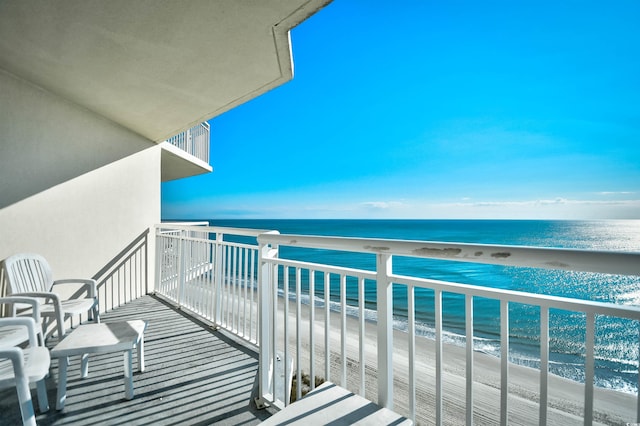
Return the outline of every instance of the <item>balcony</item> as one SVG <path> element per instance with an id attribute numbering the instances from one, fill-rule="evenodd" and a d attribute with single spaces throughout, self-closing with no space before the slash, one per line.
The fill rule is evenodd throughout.
<path id="1" fill-rule="evenodd" d="M 101 304 L 108 309 L 103 320 L 148 319 L 149 327 L 146 336 L 147 371 L 134 376 L 136 396 L 132 401 L 122 401 L 121 355 L 96 357 L 91 363 L 89 379 L 81 380 L 72 364 L 67 404 L 64 415 L 53 410 L 37 417 L 41 424 L 83 424 L 97 420 L 111 424 L 257 423 L 291 403 L 284 395 L 303 396 L 299 386 L 292 391 L 291 375 L 323 378 L 423 424 L 620 424 L 638 422 L 640 410 L 637 396 L 594 386 L 598 370 L 600 335 L 609 318 L 628 320 L 636 341 L 628 348 L 630 369 L 638 383 L 638 368 L 640 308 L 469 285 L 401 274 L 393 267 L 403 259 L 507 265 L 519 268 L 547 268 L 640 276 L 640 254 L 523 247 L 287 235 L 273 231 L 166 224 L 155 226 L 156 296 L 145 295 L 147 234 L 142 235 L 121 253 L 120 260 L 99 274 Z M 558 315 L 567 315 L 583 329 L 580 357 L 585 378 L 580 384 L 551 373 L 555 357 L 551 340 Z M 532 306 L 540 324 L 531 332 L 539 350 L 539 365 L 534 368 L 515 365 L 509 359 L 514 331 L 511 310 L 518 306 Z M 500 352 L 494 356 L 477 351 L 479 319 L 474 318 L 474 304 L 494 303 Z M 417 297 L 424 297 L 426 288 L 433 304 L 434 334 L 428 339 L 417 332 Z M 457 298 L 464 317 L 461 345 L 447 344 L 448 322 L 447 307 Z M 373 262 L 359 269 L 339 265 L 340 253 L 353 252 L 369 256 Z M 19 416 L 16 397 L 9 391 L 2 392 L 2 412 Z M 402 298 L 406 301 L 406 330 L 393 329 Z M 321 253 L 333 253 L 335 262 L 313 262 L 309 260 Z M 292 254 L 291 247 L 308 250 L 305 261 Z M 255 397 L 268 408 L 258 411 L 253 403 Z M 358 298 L 347 298 L 347 287 L 358 292 Z M 49 397 L 54 400 L 54 380 L 50 381 Z M 284 381 L 277 372 L 286 371 Z"/>
<path id="2" fill-rule="evenodd" d="M 606 320 L 613 318 L 629 322 L 629 332 L 637 334 L 640 308 L 496 289 L 394 273 L 394 259 L 479 263 L 523 268 L 538 268 L 640 276 L 640 254 L 522 247 L 285 235 L 272 231 L 175 226 L 157 229 L 157 292 L 186 310 L 229 331 L 250 344 L 257 344 L 260 352 L 259 394 L 265 404 L 285 408 L 292 390 L 290 378 L 278 383 L 278 360 L 284 360 L 294 375 L 320 376 L 410 418 L 420 424 L 470 424 L 475 421 L 496 424 L 613 424 L 638 421 L 638 396 L 595 387 L 602 333 L 607 333 Z M 572 382 L 551 373 L 551 365 L 558 362 L 551 343 L 558 322 L 578 323 L 583 337 L 579 344 L 585 383 Z M 519 306 L 525 306 L 539 318 L 537 329 L 524 331 L 533 334 L 540 355 L 538 368 L 515 366 L 510 360 L 510 345 L 514 335 L 509 314 Z M 494 303 L 499 347 L 498 357 L 478 352 L 474 304 Z M 462 346 L 444 344 L 448 331 L 445 305 L 454 300 L 465 313 Z M 433 302 L 434 339 L 427 339 L 416 332 L 417 298 L 424 297 L 427 290 Z M 340 253 L 360 253 L 372 257 L 371 268 L 355 269 L 339 265 Z M 402 298 L 406 299 L 406 331 L 393 330 L 398 311 L 403 309 Z M 637 383 L 637 355 L 640 351 L 637 338 L 629 350 Z M 308 260 L 330 251 L 336 264 L 318 263 Z M 308 249 L 305 259 L 283 254 L 286 248 Z M 358 297 L 347 296 L 347 287 L 357 290 Z M 300 387 L 296 387 L 295 398 L 301 398 Z"/>
<path id="3" fill-rule="evenodd" d="M 50 411 L 41 415 L 36 408 L 37 424 L 76 425 L 97 424 L 132 425 L 219 424 L 223 425 L 258 424 L 272 413 L 268 410 L 257 410 L 251 402 L 257 391 L 256 384 L 258 357 L 256 350 L 239 342 L 229 333 L 214 330 L 208 325 L 189 317 L 153 296 L 146 295 L 102 315 L 103 322 L 145 319 L 149 324 L 145 334 L 145 372 L 134 374 L 135 399 L 128 401 L 123 398 L 124 388 L 122 377 L 122 353 L 98 354 L 90 358 L 88 378 L 80 379 L 80 357 L 72 357 L 69 369 L 66 404 L 63 412 L 56 411 L 55 406 L 58 361 L 52 360 L 52 373 L 47 382 Z M 21 424 L 15 389 L 0 390 L 0 424 L 7 425 Z"/>
<path id="4" fill-rule="evenodd" d="M 196 175 L 211 172 L 213 168 L 209 165 L 210 157 L 210 127 L 208 123 L 204 122 L 188 129 L 172 137 L 161 143 L 162 148 L 162 181 L 167 181 Z"/>

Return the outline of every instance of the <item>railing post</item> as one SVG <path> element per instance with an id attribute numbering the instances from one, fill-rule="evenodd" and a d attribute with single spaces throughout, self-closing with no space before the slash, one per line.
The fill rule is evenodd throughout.
<path id="1" fill-rule="evenodd" d="M 258 316 L 259 320 L 258 331 L 259 359 L 259 394 L 256 400 L 257 407 L 262 407 L 267 402 L 264 397 L 268 391 L 270 381 L 269 374 L 271 363 L 271 350 L 272 312 L 273 308 L 272 304 L 277 304 L 277 300 L 271 301 L 272 289 L 275 284 L 274 281 L 272 265 L 269 259 L 277 257 L 278 253 L 277 247 L 273 249 L 269 244 L 259 243 L 258 251 L 260 255 L 257 281 L 258 283 Z M 275 384 L 272 380 L 274 387 L 272 392 L 272 396 L 275 400 Z"/>
<path id="2" fill-rule="evenodd" d="M 224 234 L 217 231 L 215 241 L 215 254 L 214 289 L 214 294 L 216 295 L 214 321 L 217 326 L 222 326 L 222 295 L 223 267 L 224 269 L 223 260 L 223 244 Z"/>
<path id="3" fill-rule="evenodd" d="M 393 409 L 393 367 L 392 363 L 393 343 L 393 301 L 392 284 L 390 277 L 392 270 L 392 256 L 388 254 L 377 254 L 376 260 L 377 280 L 377 302 L 378 318 L 377 329 L 378 351 L 378 404 L 389 409 Z"/>
<path id="4" fill-rule="evenodd" d="M 181 308 L 183 303 L 184 294 L 185 278 L 185 257 L 184 252 L 185 248 L 184 239 L 184 231 L 181 231 L 178 241 L 178 262 L 177 297 L 178 307 Z"/>
<path id="5" fill-rule="evenodd" d="M 155 275 L 154 292 L 157 292 L 158 290 L 165 291 L 165 289 L 161 287 L 163 274 L 164 270 L 164 257 L 163 253 L 164 245 L 164 240 L 161 233 L 161 229 L 157 225 L 155 228 L 155 260 L 154 264 L 155 268 Z"/>

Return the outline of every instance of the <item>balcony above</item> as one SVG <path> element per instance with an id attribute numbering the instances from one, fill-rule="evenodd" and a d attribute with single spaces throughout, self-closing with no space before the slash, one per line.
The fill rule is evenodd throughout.
<path id="1" fill-rule="evenodd" d="M 162 175 L 161 177 L 163 182 L 211 172 L 213 168 L 209 165 L 210 139 L 210 129 L 209 124 L 205 122 L 184 131 L 172 137 L 161 143 L 162 151 L 161 165 Z"/>

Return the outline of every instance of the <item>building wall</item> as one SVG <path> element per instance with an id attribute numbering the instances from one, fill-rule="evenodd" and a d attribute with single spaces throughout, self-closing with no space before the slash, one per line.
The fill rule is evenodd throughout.
<path id="1" fill-rule="evenodd" d="M 132 242 L 160 220 L 160 204 L 161 148 L 153 142 L 93 113 L 0 70 L 0 259 L 19 252 L 36 252 L 45 256 L 52 266 L 54 279 L 76 277 L 93 277 L 116 265 L 120 253 Z M 146 238 L 145 249 L 151 264 L 137 260 L 147 271 L 144 278 L 152 288 L 153 280 L 153 238 Z"/>

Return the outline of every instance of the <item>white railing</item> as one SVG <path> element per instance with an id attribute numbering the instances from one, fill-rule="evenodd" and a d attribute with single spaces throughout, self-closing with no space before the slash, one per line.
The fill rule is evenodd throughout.
<path id="1" fill-rule="evenodd" d="M 252 344 L 258 344 L 257 320 L 258 293 L 257 289 L 258 275 L 258 256 L 255 236 L 266 231 L 174 224 L 156 225 L 157 275 L 156 293 L 175 303 L 181 308 L 233 333 Z M 228 240 L 230 236 L 253 240 L 248 243 Z"/>
<path id="2" fill-rule="evenodd" d="M 210 159 L 210 126 L 207 122 L 203 122 L 166 140 L 166 141 L 201 160 L 208 164 Z"/>
<path id="3" fill-rule="evenodd" d="M 563 422 L 562 411 L 584 419 L 584 424 L 607 420 L 597 406 L 603 389 L 595 387 L 598 330 L 603 318 L 624 318 L 635 325 L 629 329 L 638 336 L 640 308 L 482 287 L 394 273 L 394 258 L 452 261 L 640 276 L 640 254 L 522 247 L 287 235 L 269 231 L 166 224 L 157 226 L 157 293 L 199 316 L 259 346 L 259 390 L 262 401 L 280 408 L 288 405 L 292 382 L 282 379 L 283 369 L 277 364 L 293 364 L 297 378 L 309 372 L 312 390 L 316 374 L 411 418 L 418 423 L 474 423 L 474 419 L 505 424 L 511 421 L 542 424 Z M 579 323 L 584 335 L 583 354 L 584 384 L 574 383 L 572 390 L 581 389 L 581 403 L 561 409 L 563 395 L 552 392 L 559 379 L 551 371 L 554 325 L 566 318 Z M 536 330 L 529 330 L 538 343 L 539 351 L 535 389 L 525 388 L 519 381 L 520 370 L 513 371 L 509 356 L 512 337 L 510 311 L 519 306 L 532 307 L 539 325 Z M 375 259 L 371 269 L 355 269 L 282 257 L 284 247 L 368 254 Z M 498 357 L 478 353 L 473 305 L 494 302 L 499 346 Z M 464 314 L 463 347 L 455 349 L 443 344 L 447 335 L 447 305 L 457 296 Z M 636 395 L 616 393 L 614 400 L 623 421 L 640 422 L 640 406 Z M 428 340 L 417 333 L 416 314 L 427 298 L 432 303 L 434 324 L 433 340 Z M 401 296 L 406 308 L 406 332 L 394 331 L 394 310 Z M 462 362 L 455 364 L 448 351 L 460 351 Z M 632 353 L 640 353 L 637 336 Z M 528 401 L 515 395 L 523 389 Z M 301 397 L 300 385 L 295 396 Z M 313 252 L 304 258 L 313 259 Z"/>
<path id="4" fill-rule="evenodd" d="M 485 401 L 490 394 L 495 394 L 493 413 L 481 413 L 506 426 L 514 414 L 530 423 L 558 422 L 556 410 L 550 410 L 549 338 L 551 317 L 561 312 L 579 313 L 585 323 L 583 404 L 568 415 L 583 417 L 585 425 L 602 418 L 594 407 L 594 370 L 596 317 L 602 316 L 628 319 L 636 322 L 635 332 L 637 337 L 640 308 L 612 304 L 510 291 L 393 274 L 393 256 L 593 272 L 640 275 L 640 254 L 501 246 L 264 234 L 259 236 L 263 274 L 261 304 L 260 388 L 264 399 L 277 406 L 287 406 L 288 400 L 280 401 L 268 390 L 275 380 L 276 358 L 294 359 L 298 378 L 307 367 L 313 390 L 316 371 L 323 371 L 324 378 L 335 382 L 386 407 L 395 409 L 419 423 L 444 423 L 446 405 L 455 412 L 453 393 L 464 393 L 463 416 L 448 422 L 473 424 L 477 398 Z M 510 388 L 519 384 L 509 380 L 510 308 L 516 305 L 527 305 L 538 309 L 540 361 L 538 390 L 528 397 L 539 401 L 534 408 L 510 397 Z M 495 300 L 499 325 L 500 356 L 497 371 L 497 390 L 476 381 L 474 344 L 474 302 L 478 300 Z M 453 391 L 445 392 L 444 381 L 453 382 L 443 351 L 443 298 L 452 294 L 461 295 L 465 312 L 465 346 L 462 366 L 464 381 Z M 363 253 L 375 255 L 375 271 L 352 269 L 279 258 L 279 248 L 285 246 Z M 432 291 L 435 323 L 434 364 L 424 362 L 425 350 L 417 354 L 416 331 L 416 292 L 419 288 Z M 394 342 L 394 295 L 407 295 L 407 342 Z M 631 413 L 629 422 L 640 421 L 640 408 L 637 397 L 624 395 L 615 411 Z M 357 300 L 347 301 L 347 285 L 357 289 Z M 371 306 L 375 306 L 375 322 L 365 321 Z M 434 369 L 432 384 L 426 371 Z M 424 394 L 424 388 L 434 389 L 431 396 Z M 336 301 L 328 303 L 326 295 L 331 295 Z M 401 395 L 393 396 L 396 388 L 401 388 Z M 279 394 L 290 395 L 289 387 Z M 393 376 L 407 377 L 399 382 Z M 298 385 L 296 398 L 301 397 Z M 348 311 L 356 318 L 348 318 Z"/>

